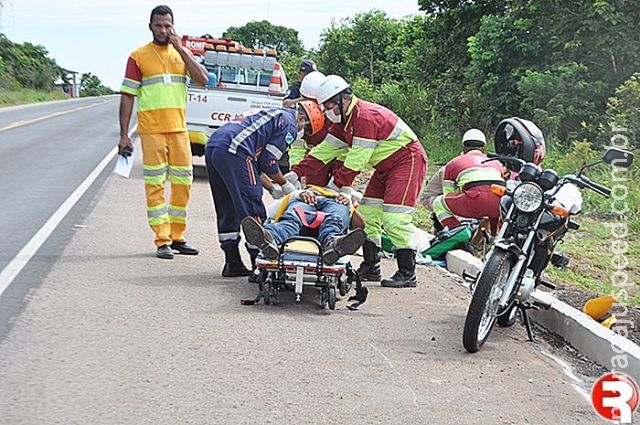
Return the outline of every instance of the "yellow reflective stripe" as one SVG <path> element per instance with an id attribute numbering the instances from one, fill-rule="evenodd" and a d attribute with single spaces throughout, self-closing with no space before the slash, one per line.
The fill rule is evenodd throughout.
<path id="1" fill-rule="evenodd" d="M 443 180 L 442 185 L 444 195 L 445 194 L 450 193 L 455 191 L 455 182 L 450 180 Z"/>
<path id="2" fill-rule="evenodd" d="M 433 210 L 437 217 L 438 221 L 442 222 L 444 220 L 448 218 L 453 217 L 453 214 L 444 201 L 444 195 L 439 195 L 434 199 L 433 204 Z"/>
<path id="3" fill-rule="evenodd" d="M 154 84 L 160 83 L 164 84 L 164 74 L 156 75 L 144 78 L 142 80 L 138 85 L 142 87 L 148 86 Z M 171 74 L 170 76 L 172 83 L 179 83 L 186 84 L 186 76 L 179 74 Z"/>
<path id="4" fill-rule="evenodd" d="M 360 206 L 364 205 L 378 208 L 382 208 L 384 204 L 384 203 L 383 199 L 379 198 L 363 197 L 359 204 Z"/>
<path id="5" fill-rule="evenodd" d="M 345 142 L 330 133 L 325 136 L 324 142 L 331 144 L 333 146 L 338 149 L 347 148 L 349 148 L 349 145 Z"/>
<path id="6" fill-rule="evenodd" d="M 457 177 L 457 183 L 458 187 L 463 188 L 465 184 L 473 182 L 482 181 L 503 181 L 502 177 L 500 173 L 497 169 L 485 167 L 472 167 L 474 168 L 469 168 L 459 173 Z"/>
<path id="7" fill-rule="evenodd" d="M 344 162 L 345 167 L 355 171 L 360 171 L 365 169 L 371 158 L 375 150 L 375 146 L 371 147 L 353 146 L 348 153 Z"/>
<path id="8" fill-rule="evenodd" d="M 377 147 L 377 146 L 380 142 L 376 140 L 369 139 L 357 137 L 354 136 L 353 139 L 352 146 L 356 146 L 373 149 Z"/>
<path id="9" fill-rule="evenodd" d="M 160 205 L 152 207 L 147 207 L 147 220 L 150 225 L 160 225 L 169 222 L 169 217 L 168 210 L 166 204 L 162 203 Z"/>
<path id="10" fill-rule="evenodd" d="M 171 205 L 169 209 L 169 218 L 171 223 L 177 223 L 186 224 L 187 211 L 186 207 L 182 207 Z"/>
<path id="11" fill-rule="evenodd" d="M 307 151 L 306 147 L 302 146 L 292 146 L 288 151 L 289 156 L 289 160 L 290 166 L 296 165 L 301 162 L 304 157 L 306 156 L 307 152 Z"/>
<path id="12" fill-rule="evenodd" d="M 385 232 L 389 237 L 393 245 L 396 249 L 411 248 L 411 243 L 414 229 L 412 225 L 412 217 L 410 214 L 402 213 L 394 213 L 385 211 L 383 215 L 383 227 Z"/>
<path id="13" fill-rule="evenodd" d="M 142 86 L 139 91 L 138 100 L 138 112 L 169 108 L 182 109 L 186 108 L 186 84 L 182 83 L 174 83 L 170 85 L 165 85 L 162 81 L 157 83 Z"/>
<path id="14" fill-rule="evenodd" d="M 183 185 L 188 185 L 192 184 L 193 176 L 192 170 L 192 166 L 169 166 L 168 171 L 169 181 L 176 184 Z"/>
<path id="15" fill-rule="evenodd" d="M 188 186 L 192 184 L 192 177 L 181 177 L 169 175 L 169 181 L 173 184 Z"/>
<path id="16" fill-rule="evenodd" d="M 400 214 L 408 214 L 410 215 L 414 213 L 415 209 L 415 208 L 407 206 L 402 205 L 398 205 L 384 204 L 383 208 L 383 212 L 387 213 Z"/>
<path id="17" fill-rule="evenodd" d="M 137 96 L 139 92 L 139 90 L 141 83 L 138 81 L 133 80 L 126 78 L 124 78 L 121 87 L 121 92 L 123 92 L 131 94 Z"/>
<path id="18" fill-rule="evenodd" d="M 341 148 L 337 148 L 327 141 L 325 140 L 313 148 L 311 150 L 309 154 L 315 158 L 321 161 L 325 164 L 329 163 L 332 160 L 340 155 L 344 154 L 348 152 L 348 147 Z"/>

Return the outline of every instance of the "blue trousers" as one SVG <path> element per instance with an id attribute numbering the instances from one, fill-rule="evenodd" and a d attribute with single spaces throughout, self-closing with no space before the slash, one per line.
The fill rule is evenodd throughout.
<path id="1" fill-rule="evenodd" d="M 249 215 L 261 221 L 266 220 L 266 212 L 262 199 L 263 191 L 256 162 L 250 156 L 230 153 L 225 149 L 212 147 L 205 150 L 205 158 L 209 182 L 212 194 L 217 220 L 217 229 L 220 244 L 223 250 L 227 247 L 238 244 L 240 239 L 240 221 Z"/>
<path id="2" fill-rule="evenodd" d="M 277 222 L 265 224 L 264 228 L 268 230 L 273 235 L 276 242 L 280 244 L 290 237 L 300 235 L 304 230 L 308 230 L 293 207 L 299 207 L 303 209 L 307 218 L 307 222 L 311 223 L 315 218 L 314 212 L 319 211 L 324 212 L 326 216 L 323 221 L 317 229 L 317 239 L 325 247 L 334 237 L 344 235 L 349 227 L 350 221 L 350 210 L 348 206 L 341 204 L 330 198 L 318 197 L 317 202 L 315 206 L 299 201 L 291 201 L 284 213 Z"/>

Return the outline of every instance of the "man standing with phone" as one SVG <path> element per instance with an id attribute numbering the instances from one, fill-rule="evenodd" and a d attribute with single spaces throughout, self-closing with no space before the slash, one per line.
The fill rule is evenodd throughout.
<path id="1" fill-rule="evenodd" d="M 206 85 L 208 81 L 207 70 L 197 63 L 190 51 L 181 45 L 181 40 L 173 28 L 173 11 L 167 6 L 157 6 L 151 12 L 149 28 L 153 35 L 153 41 L 135 50 L 129 57 L 121 90 L 121 99 L 119 115 L 120 127 L 119 154 L 124 154 L 127 148 L 134 149 L 128 134 L 135 96 L 138 100 L 137 105 L 138 130 L 141 140 L 145 186 L 146 191 L 148 223 L 155 234 L 156 256 L 163 259 L 173 259 L 174 251 L 186 255 L 197 255 L 199 250 L 185 241 L 186 213 L 192 182 L 192 159 L 185 118 L 187 74 L 195 84 Z M 171 185 L 170 200 L 166 203 L 164 187 L 167 176 Z"/>

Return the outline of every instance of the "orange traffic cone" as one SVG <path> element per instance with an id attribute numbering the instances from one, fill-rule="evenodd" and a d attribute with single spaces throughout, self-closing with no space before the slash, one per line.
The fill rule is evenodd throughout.
<path id="1" fill-rule="evenodd" d="M 280 66 L 278 62 L 276 62 L 273 71 L 270 81 L 268 91 L 269 93 L 280 94 L 282 93 L 282 79 Z"/>

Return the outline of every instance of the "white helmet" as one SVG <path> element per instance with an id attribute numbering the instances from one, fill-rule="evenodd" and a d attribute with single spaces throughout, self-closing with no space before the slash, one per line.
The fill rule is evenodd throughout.
<path id="1" fill-rule="evenodd" d="M 483 147 L 486 145 L 486 139 L 485 135 L 480 129 L 473 128 L 466 131 L 463 136 L 462 140 L 462 144 L 465 145 L 469 142 L 480 142 Z"/>
<path id="2" fill-rule="evenodd" d="M 328 75 L 324 80 L 319 87 L 316 93 L 317 95 L 317 100 L 320 105 L 351 86 L 341 77 L 337 75 Z"/>
<path id="3" fill-rule="evenodd" d="M 300 87 L 300 93 L 305 97 L 311 99 L 317 99 L 317 93 L 321 83 L 325 80 L 325 76 L 322 72 L 318 71 L 313 71 L 305 76 L 302 81 Z"/>

